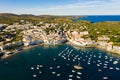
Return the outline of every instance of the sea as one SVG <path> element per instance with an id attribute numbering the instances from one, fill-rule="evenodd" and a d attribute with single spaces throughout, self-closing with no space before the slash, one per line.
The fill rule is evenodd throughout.
<path id="1" fill-rule="evenodd" d="M 92 23 L 103 22 L 111 21 L 116 22 L 120 22 L 120 15 L 94 15 L 88 16 L 86 15 L 82 17 L 77 19 L 78 20 L 86 20 L 92 22 Z"/>
<path id="2" fill-rule="evenodd" d="M 96 48 L 81 48 L 81 47 L 64 44 L 62 45 L 47 45 L 39 46 L 26 50 L 20 52 L 0 61 L 0 80 L 120 80 L 120 55 L 115 54 L 107 52 L 103 50 Z M 86 16 L 88 17 L 80 18 L 82 20 L 88 20 L 94 23 L 98 22 L 111 21 L 120 21 L 120 16 Z M 76 65 L 83 68 L 81 69 L 77 69 L 73 66 L 77 66 Z"/>
<path id="3" fill-rule="evenodd" d="M 109 53 L 103 50 L 102 50 L 95 48 L 82 48 L 75 46 L 69 45 L 63 44 L 65 45 L 59 45 L 55 46 L 53 45 L 49 46 L 47 45 L 35 47 L 28 50 L 23 51 L 12 56 L 6 59 L 0 60 L 0 80 L 120 80 L 120 56 L 118 55 Z M 84 69 L 77 69 L 73 67 L 76 65 L 81 67 Z"/>

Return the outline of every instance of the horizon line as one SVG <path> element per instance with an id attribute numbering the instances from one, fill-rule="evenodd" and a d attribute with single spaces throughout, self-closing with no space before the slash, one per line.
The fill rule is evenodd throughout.
<path id="1" fill-rule="evenodd" d="M 71 15 L 67 14 L 63 15 L 64 14 L 59 15 L 61 14 L 31 14 L 25 13 L 21 14 L 15 13 L 5 13 L 7 12 L 3 13 L 5 12 L 0 12 L 0 14 L 8 14 L 21 15 L 27 15 L 40 16 L 113 16 L 111 15 L 115 16 L 119 16 L 120 14 L 79 14 L 81 15 L 75 14 Z"/>

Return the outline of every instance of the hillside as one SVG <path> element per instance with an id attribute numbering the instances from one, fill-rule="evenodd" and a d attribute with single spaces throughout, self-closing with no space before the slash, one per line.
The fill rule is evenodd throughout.
<path id="1" fill-rule="evenodd" d="M 17 21 L 24 20 L 26 20 L 32 22 L 37 22 L 41 21 L 48 22 L 52 22 L 56 21 L 54 22 L 61 21 L 71 21 L 73 19 L 79 18 L 79 16 L 59 16 L 45 15 L 36 15 L 38 16 L 29 14 L 23 14 L 19 15 L 10 13 L 0 13 L 0 23 L 11 24 Z"/>

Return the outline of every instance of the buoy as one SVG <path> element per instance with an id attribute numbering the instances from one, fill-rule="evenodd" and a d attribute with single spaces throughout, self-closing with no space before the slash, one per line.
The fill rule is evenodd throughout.
<path id="1" fill-rule="evenodd" d="M 116 70 L 120 70 L 120 68 L 116 67 Z"/>
<path id="2" fill-rule="evenodd" d="M 40 74 L 43 72 L 39 71 Z"/>
<path id="3" fill-rule="evenodd" d="M 73 77 L 73 75 L 69 75 L 69 77 Z"/>
<path id="4" fill-rule="evenodd" d="M 109 78 L 107 77 L 103 77 L 104 80 L 105 78 L 105 80 Z"/>
<path id="5" fill-rule="evenodd" d="M 107 68 L 107 66 L 103 66 L 103 68 Z"/>
<path id="6" fill-rule="evenodd" d="M 75 73 L 75 70 L 72 70 L 73 73 Z"/>
<path id="7" fill-rule="evenodd" d="M 76 76 L 76 78 L 80 79 L 81 77 L 80 76 Z"/>
<path id="8" fill-rule="evenodd" d="M 103 70 L 99 69 L 97 70 L 100 72 Z"/>
<path id="9" fill-rule="evenodd" d="M 53 69 L 53 67 L 50 67 L 50 69 Z"/>
<path id="10" fill-rule="evenodd" d="M 60 66 L 57 66 L 57 68 L 60 68 Z"/>
<path id="11" fill-rule="evenodd" d="M 43 65 L 40 65 L 40 67 L 43 67 Z"/>
<path id="12" fill-rule="evenodd" d="M 113 69 L 113 67 L 109 67 L 109 69 Z"/>
<path id="13" fill-rule="evenodd" d="M 8 62 L 5 62 L 5 64 L 8 64 Z"/>
<path id="14" fill-rule="evenodd" d="M 56 74 L 56 72 L 52 72 L 52 74 Z"/>
<path id="15" fill-rule="evenodd" d="M 32 71 L 34 68 L 35 67 L 31 67 Z"/>
<path id="16" fill-rule="evenodd" d="M 100 66 L 98 63 L 97 66 Z"/>
<path id="17" fill-rule="evenodd" d="M 35 68 L 38 70 L 39 70 L 39 67 Z"/>
<path id="18" fill-rule="evenodd" d="M 34 74 L 33 77 L 37 77 L 38 76 Z"/>
<path id="19" fill-rule="evenodd" d="M 81 72 L 77 72 L 78 76 L 79 75 L 83 74 Z"/>
<path id="20" fill-rule="evenodd" d="M 54 61 L 57 59 L 53 58 Z"/>
<path id="21" fill-rule="evenodd" d="M 57 74 L 57 76 L 60 76 L 62 74 Z"/>

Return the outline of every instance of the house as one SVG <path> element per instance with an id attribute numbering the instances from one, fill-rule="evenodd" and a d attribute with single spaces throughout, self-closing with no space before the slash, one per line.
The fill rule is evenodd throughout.
<path id="1" fill-rule="evenodd" d="M 88 35 L 90 33 L 88 31 L 84 31 L 79 33 L 82 35 Z"/>
<path id="2" fill-rule="evenodd" d="M 37 45 L 43 42 L 42 40 L 34 40 L 30 42 L 30 45 Z"/>
<path id="3" fill-rule="evenodd" d="M 77 31 L 73 31 L 72 34 L 74 36 L 79 35 L 79 33 Z"/>
<path id="4" fill-rule="evenodd" d="M 7 38 L 4 40 L 9 41 L 10 41 L 14 38 L 9 39 L 11 38 Z"/>
<path id="5" fill-rule="evenodd" d="M 0 30 L 2 30 L 2 26 L 0 24 Z"/>
<path id="6" fill-rule="evenodd" d="M 31 35 L 27 36 L 26 35 L 23 39 L 23 42 L 24 46 L 29 46 L 31 41 L 33 40 L 31 39 L 33 39 Z"/>
<path id="7" fill-rule="evenodd" d="M 1 24 L 0 25 L 0 30 L 1 32 L 4 28 L 5 30 L 5 25 Z"/>
<path id="8" fill-rule="evenodd" d="M 108 43 L 107 41 L 97 41 L 97 44 L 101 45 L 99 46 L 107 47 Z"/>
<path id="9" fill-rule="evenodd" d="M 109 41 L 111 39 L 107 36 L 103 35 L 99 37 L 98 36 L 98 41 Z"/>
<path id="10" fill-rule="evenodd" d="M 108 36 L 104 35 L 100 36 L 99 35 L 97 42 L 100 46 L 108 47 L 106 46 L 108 46 L 108 42 L 110 39 Z"/>
<path id="11" fill-rule="evenodd" d="M 3 49 L 3 48 L 4 47 L 0 46 L 0 50 L 2 53 Z"/>
<path id="12" fill-rule="evenodd" d="M 0 51 L 3 51 L 3 45 L 2 47 L 3 43 L 4 42 L 0 42 Z"/>

